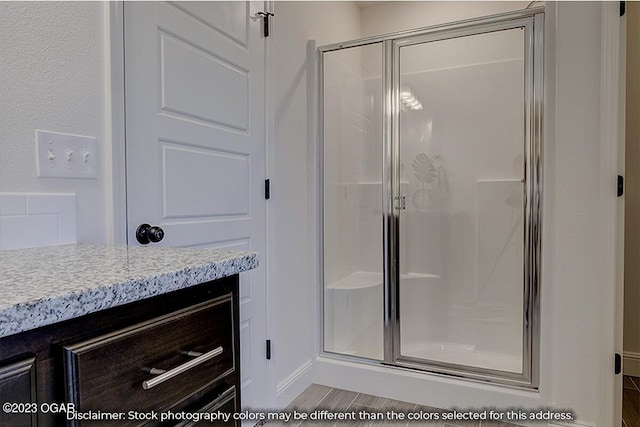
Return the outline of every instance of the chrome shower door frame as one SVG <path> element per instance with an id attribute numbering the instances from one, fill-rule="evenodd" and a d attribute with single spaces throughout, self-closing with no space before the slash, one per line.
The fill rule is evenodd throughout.
<path id="1" fill-rule="evenodd" d="M 384 359 L 380 361 L 325 352 L 323 327 L 322 351 L 323 355 L 426 371 L 519 388 L 536 390 L 539 384 L 540 300 L 542 193 L 542 157 L 544 126 L 543 122 L 545 89 L 544 80 L 544 6 L 485 17 L 362 39 L 320 47 L 318 62 L 320 114 L 319 129 L 320 154 L 323 149 L 323 55 L 327 52 L 379 43 L 383 45 L 383 67 L 382 74 L 383 96 L 383 158 L 382 165 L 384 270 Z M 514 29 L 524 29 L 525 137 L 524 145 L 525 165 L 524 213 L 525 217 L 523 299 L 523 373 L 516 373 L 401 356 L 400 342 L 399 249 L 400 210 L 395 209 L 395 201 L 401 197 L 399 160 L 400 156 L 400 48 L 407 46 Z M 320 209 L 324 213 L 323 189 L 323 164 L 320 170 Z M 320 282 L 324 290 L 323 261 L 321 254 L 320 265 Z M 322 307 L 320 322 L 324 326 L 324 292 L 321 292 Z M 324 234 L 324 219 L 321 213 L 320 243 Z"/>

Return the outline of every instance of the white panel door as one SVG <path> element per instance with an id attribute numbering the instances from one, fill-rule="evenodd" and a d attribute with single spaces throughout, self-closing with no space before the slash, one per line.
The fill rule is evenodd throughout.
<path id="1" fill-rule="evenodd" d="M 177 3 L 125 2 L 125 67 L 128 242 L 137 246 L 135 231 L 139 224 L 146 223 L 162 227 L 165 233 L 164 240 L 153 245 L 250 249 L 265 255 L 265 204 L 263 191 L 265 174 L 265 106 L 264 41 L 261 31 L 261 21 L 252 18 L 263 6 L 263 2 L 181 2 Z M 265 268 L 262 264 L 258 269 L 240 275 L 240 309 L 242 400 L 244 407 L 267 407 L 266 361 L 263 355 L 266 335 L 265 293 Z"/>

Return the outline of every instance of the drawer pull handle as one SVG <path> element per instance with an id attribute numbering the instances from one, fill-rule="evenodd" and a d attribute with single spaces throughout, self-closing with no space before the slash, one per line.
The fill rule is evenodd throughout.
<path id="1" fill-rule="evenodd" d="M 150 370 L 150 374 L 158 374 L 157 376 L 151 379 L 143 381 L 142 385 L 143 389 L 148 390 L 184 372 L 209 360 L 223 353 L 223 347 L 219 347 L 215 349 L 196 357 L 193 359 L 179 366 L 168 371 L 154 368 Z"/>

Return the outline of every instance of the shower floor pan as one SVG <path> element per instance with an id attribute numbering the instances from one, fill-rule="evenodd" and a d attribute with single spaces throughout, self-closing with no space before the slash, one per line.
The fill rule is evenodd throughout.
<path id="1" fill-rule="evenodd" d="M 433 342 L 429 343 L 402 343 L 402 356 L 414 359 L 421 359 L 426 361 L 430 361 L 467 366 L 472 366 L 487 369 L 517 373 L 522 371 L 522 361 L 521 356 L 513 355 L 502 353 L 477 350 L 474 345 L 468 345 L 450 342 Z"/>

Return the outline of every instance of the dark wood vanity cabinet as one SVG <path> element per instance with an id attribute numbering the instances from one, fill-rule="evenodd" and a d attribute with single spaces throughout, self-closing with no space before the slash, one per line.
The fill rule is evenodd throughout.
<path id="1" fill-rule="evenodd" d="M 72 403 L 79 412 L 122 413 L 122 419 L 97 421 L 67 420 L 64 413 L 57 414 L 40 410 L 27 414 L 0 414 L 0 426 L 116 425 L 121 426 L 154 425 L 197 425 L 189 420 L 173 420 L 166 422 L 131 415 L 170 412 L 234 412 L 240 407 L 238 275 L 84 316 L 79 318 L 0 339 L 0 402 L 33 402 L 37 405 L 52 403 Z M 236 425 L 217 422 L 212 425 Z"/>
<path id="2" fill-rule="evenodd" d="M 4 408 L 0 411 L 0 426 L 4 426 L 27 427 L 36 425 L 36 411 L 34 410 L 37 406 L 35 384 L 35 359 L 32 357 L 28 357 L 11 362 L 7 361 L 0 365 L 0 396 L 2 396 L 2 404 L 8 403 L 12 405 L 8 411 Z M 12 399 L 9 402 L 5 397 Z"/>

